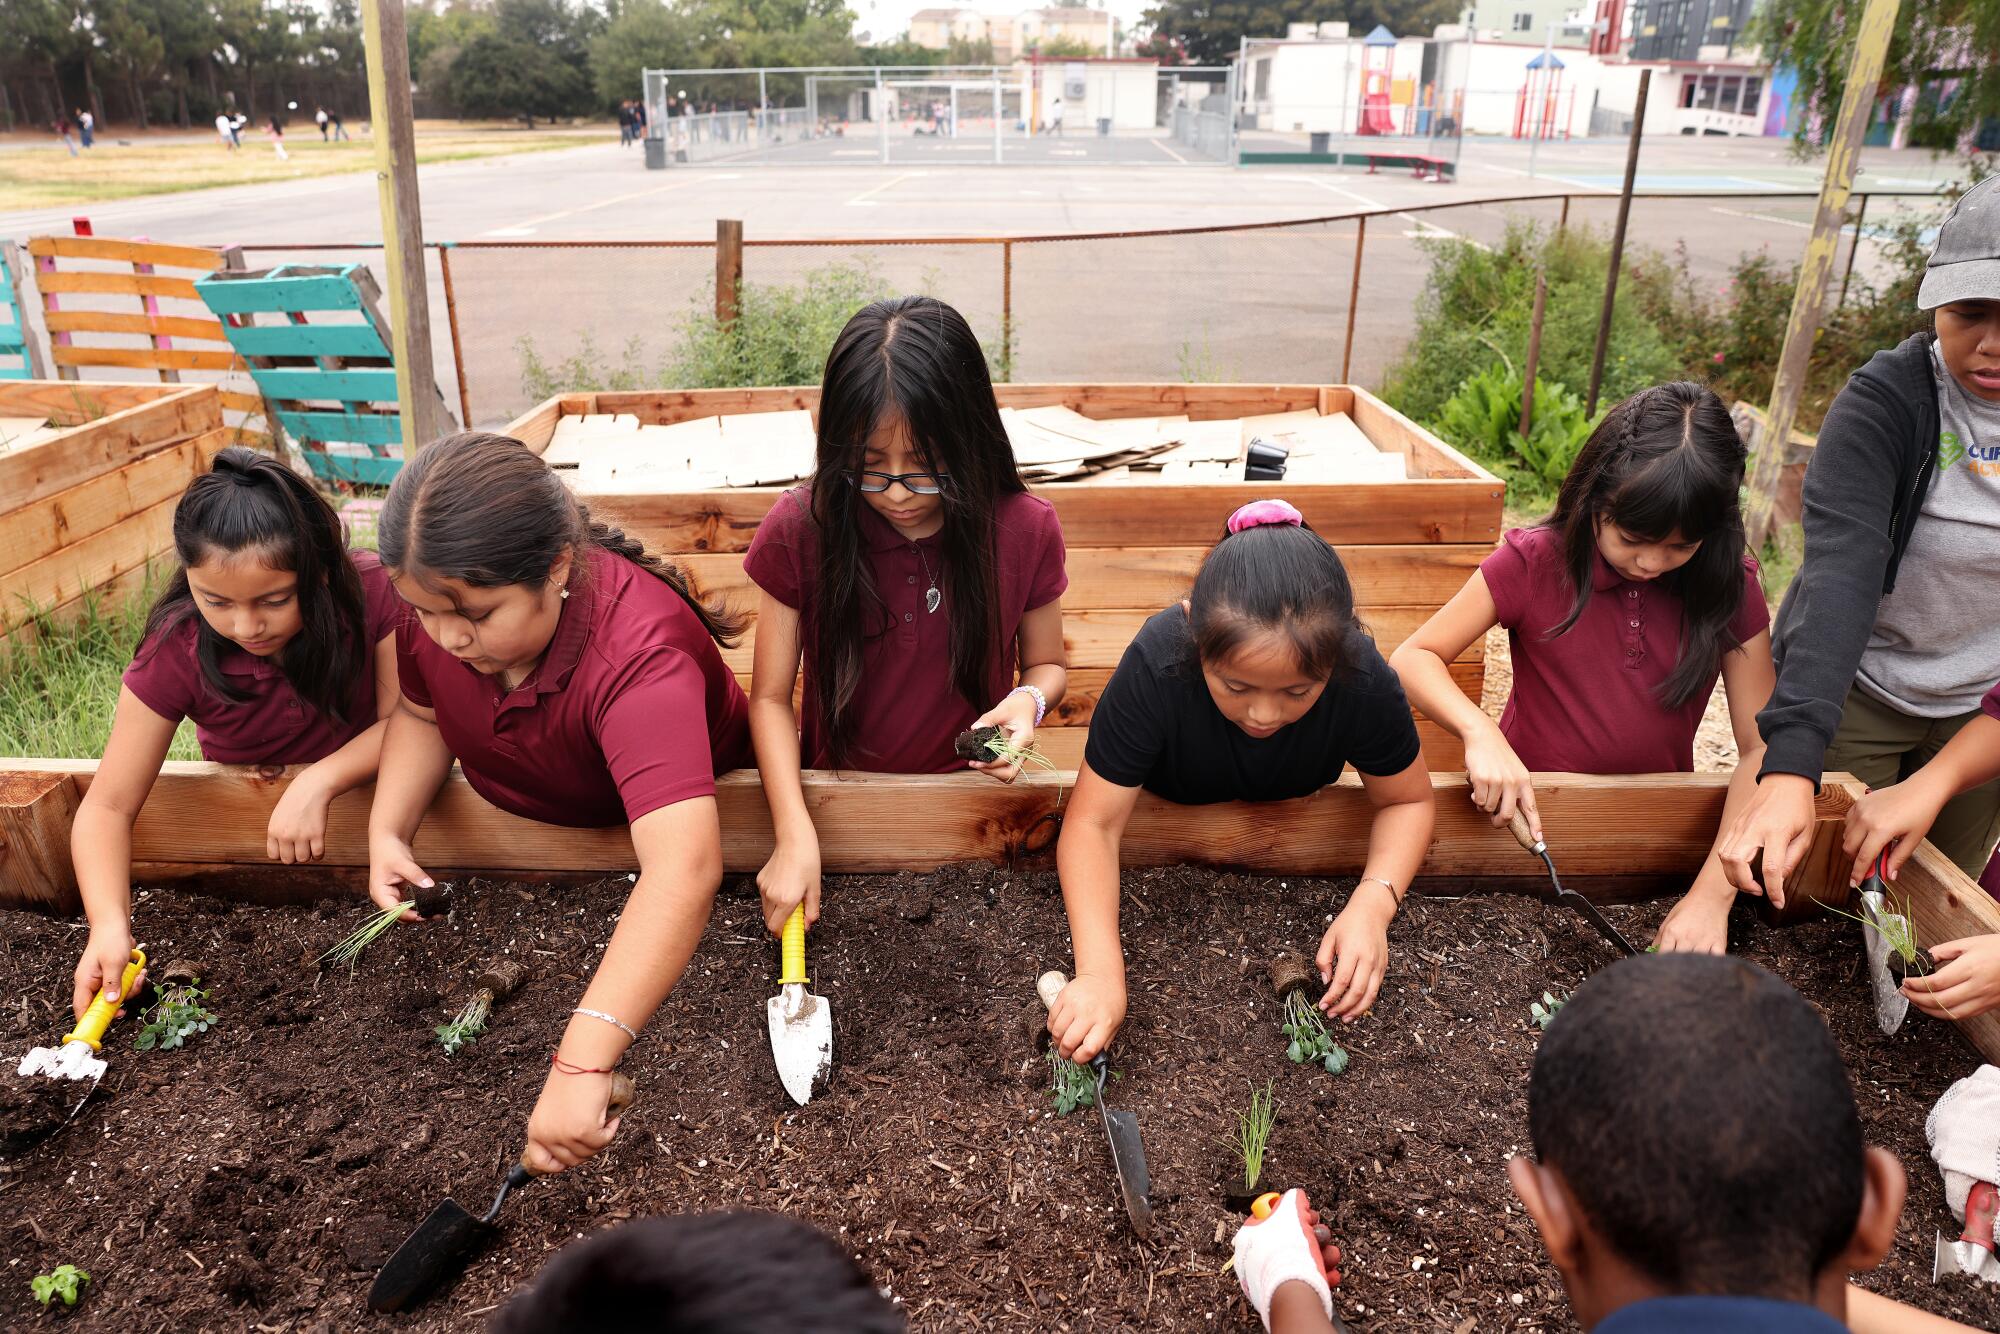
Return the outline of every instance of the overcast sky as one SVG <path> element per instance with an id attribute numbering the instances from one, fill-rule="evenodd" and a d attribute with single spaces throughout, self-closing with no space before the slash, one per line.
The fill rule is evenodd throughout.
<path id="1" fill-rule="evenodd" d="M 934 0 L 846 0 L 847 5 L 857 13 L 856 33 L 867 32 L 873 40 L 887 40 L 907 30 L 911 14 L 922 8 L 945 7 Z M 1110 10 L 1128 31 L 1136 26 L 1150 0 L 1112 0 L 1107 4 L 1100 1 L 1092 7 Z M 961 6 L 982 12 L 1011 13 L 1022 9 L 1040 7 L 1034 0 L 1020 0 L 1019 4 L 1003 0 L 998 3 L 980 3 L 976 0 L 970 0 Z"/>

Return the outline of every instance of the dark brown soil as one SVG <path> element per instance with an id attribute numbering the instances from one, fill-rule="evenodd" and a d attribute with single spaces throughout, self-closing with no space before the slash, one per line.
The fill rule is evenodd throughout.
<path id="1" fill-rule="evenodd" d="M 15 1070 L 22 1053 L 9 1051 L 0 1067 L 0 1158 L 11 1158 L 38 1143 L 57 1130 L 90 1089 L 86 1082 L 53 1079 L 44 1075 L 20 1076 Z M 54 1047 L 61 1040 L 58 1034 L 26 1046 Z"/>
<path id="2" fill-rule="evenodd" d="M 1055 1118 L 1019 1020 L 1041 970 L 1070 964 L 1054 877 L 971 867 L 920 876 L 832 880 L 808 962 L 837 1024 L 831 1087 L 795 1110 L 773 1073 L 763 1019 L 778 953 L 747 888 L 726 889 L 693 967 L 624 1065 L 640 1088 L 617 1142 L 595 1162 L 509 1199 L 502 1244 L 415 1317 L 375 1318 L 362 1305 L 374 1268 L 442 1196 L 483 1209 L 515 1154 L 548 1057 L 630 886 L 623 877 L 572 890 L 461 882 L 449 918 L 391 928 L 352 977 L 308 965 L 363 914 L 354 898 L 291 910 L 249 909 L 181 892 L 144 895 L 136 919 L 146 948 L 207 959 L 219 1025 L 178 1052 L 136 1053 L 129 1016 L 106 1040 L 111 1069 L 93 1103 L 62 1133 L 0 1169 L 0 1329 L 32 1327 L 28 1278 L 67 1260 L 94 1275 L 70 1327 L 130 1330 L 470 1330 L 568 1239 L 632 1216 L 746 1205 L 798 1214 L 843 1238 L 924 1329 L 1251 1329 L 1255 1323 L 1224 1269 L 1233 1222 L 1218 1201 L 1240 1183 L 1223 1142 L 1252 1087 L 1274 1080 L 1279 1110 L 1263 1184 L 1307 1187 L 1348 1253 L 1342 1310 L 1356 1330 L 1573 1329 L 1557 1281 L 1506 1186 L 1504 1158 L 1525 1144 L 1525 1081 L 1537 1040 L 1527 1009 L 1544 989 L 1565 993 L 1611 954 L 1582 923 L 1523 899 L 1413 900 L 1392 932 L 1392 968 L 1375 1015 L 1338 1035 L 1354 1059 L 1343 1077 L 1287 1063 L 1265 963 L 1281 947 L 1312 952 L 1340 886 L 1172 870 L 1131 876 L 1125 916 L 1133 995 L 1107 1098 L 1139 1114 L 1152 1173 L 1156 1240 L 1141 1246 L 1127 1231 L 1096 1114 Z M 1912 1192 L 1897 1245 L 1874 1287 L 1987 1328 L 2000 1322 L 2000 1289 L 1930 1285 L 1932 1235 L 1948 1218 L 1921 1131 L 1928 1106 L 1977 1059 L 1950 1028 L 1915 1016 L 1895 1039 L 1876 1035 L 1852 924 L 1820 924 L 1780 935 L 1745 921 L 1738 948 L 1786 975 L 1826 1012 L 1849 1058 L 1869 1131 L 1910 1169 Z M 62 1033 L 80 924 L 0 912 L 0 1050 L 18 1051 Z M 447 1059 L 431 1033 L 490 963 L 511 956 L 534 971 L 475 1044 Z M 1665 907 L 1610 910 L 1623 929 L 1647 935 Z"/>
<path id="3" fill-rule="evenodd" d="M 954 752 L 957 757 L 968 760 L 988 760 L 992 759 L 991 743 L 1002 736 L 1001 728 L 988 726 L 960 732 L 954 739 Z"/>

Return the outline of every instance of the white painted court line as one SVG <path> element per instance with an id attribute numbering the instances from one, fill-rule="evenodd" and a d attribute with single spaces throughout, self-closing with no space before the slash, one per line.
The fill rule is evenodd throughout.
<path id="1" fill-rule="evenodd" d="M 1189 160 L 1170 148 L 1160 139 L 1153 139 L 1148 141 L 1177 163 L 1186 164 Z"/>
<path id="2" fill-rule="evenodd" d="M 831 156 L 838 158 L 843 157 L 862 157 L 879 159 L 881 155 L 879 149 L 859 149 L 853 150 L 837 149 L 832 152 Z"/>
<path id="3" fill-rule="evenodd" d="M 906 172 L 882 182 L 877 185 L 846 201 L 849 206 L 873 204 L 877 202 L 871 197 L 904 181 L 921 177 L 926 173 L 919 170 Z"/>
<path id="4" fill-rule="evenodd" d="M 639 191 L 627 193 L 573 208 L 542 215 L 511 225 L 487 230 L 478 235 L 484 237 L 520 237 L 529 235 L 545 224 L 640 198 L 653 196 L 693 186 L 701 180 L 724 180 L 737 179 L 736 175 L 732 173 L 701 177 L 693 177 Z"/>

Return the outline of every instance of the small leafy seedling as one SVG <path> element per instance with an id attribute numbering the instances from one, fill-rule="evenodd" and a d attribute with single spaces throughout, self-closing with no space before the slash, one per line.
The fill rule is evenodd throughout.
<path id="1" fill-rule="evenodd" d="M 158 1002 L 146 1015 L 147 1021 L 136 1036 L 135 1047 L 139 1050 L 170 1050 L 183 1045 L 188 1038 L 208 1031 L 217 1016 L 202 1003 L 208 998 L 209 991 L 185 984 L 170 984 L 160 990 Z"/>
<path id="2" fill-rule="evenodd" d="M 1052 1047 L 1047 1054 L 1052 1076 L 1052 1096 L 1057 1116 L 1065 1116 L 1076 1110 L 1096 1106 L 1096 1085 L 1093 1072 L 1087 1067 L 1064 1057 Z"/>
<path id="3" fill-rule="evenodd" d="M 1908 902 L 1899 903 L 1885 892 L 1883 918 L 1878 922 L 1859 915 L 1828 906 L 1828 911 L 1863 924 L 1865 930 L 1872 930 L 1886 942 L 1890 950 L 1889 971 L 1899 986 L 1911 977 L 1926 978 L 1933 971 L 1928 958 L 1917 943 Z M 1934 984 L 1927 983 L 1927 987 L 1936 995 Z M 1946 1005 L 1947 1014 L 1957 1018 Z"/>
<path id="4" fill-rule="evenodd" d="M 955 738 L 954 751 L 959 758 L 983 762 L 1000 762 L 1025 766 L 1036 765 L 1053 772 L 1059 767 L 1034 745 L 1017 746 L 1002 728 L 984 727 L 962 732 Z"/>
<path id="5" fill-rule="evenodd" d="M 65 1263 L 56 1267 L 53 1271 L 35 1276 L 31 1283 L 32 1296 L 45 1310 L 58 1298 L 68 1307 L 74 1307 L 79 1299 L 83 1287 L 90 1282 L 90 1274 L 74 1265 Z"/>
<path id="6" fill-rule="evenodd" d="M 1269 1138 L 1275 1122 L 1275 1102 L 1272 1082 L 1268 1081 L 1262 1090 L 1253 1089 L 1248 1111 L 1237 1113 L 1237 1127 L 1232 1143 L 1241 1157 L 1245 1192 L 1254 1192 L 1262 1173 L 1264 1158 Z"/>
<path id="7" fill-rule="evenodd" d="M 1335 1042 L 1319 1010 L 1305 988 L 1293 989 L 1285 998 L 1282 1029 L 1288 1038 L 1287 1057 L 1294 1063 L 1317 1063 L 1332 1075 L 1340 1075 L 1349 1066 L 1349 1053 Z"/>
<path id="8" fill-rule="evenodd" d="M 352 974 L 362 952 L 400 919 L 405 912 L 413 909 L 422 917 L 428 918 L 448 912 L 450 905 L 449 886 L 440 884 L 420 889 L 410 898 L 391 907 L 377 909 L 368 916 L 360 927 L 318 958 L 321 963 L 332 962 L 347 965 Z"/>
<path id="9" fill-rule="evenodd" d="M 1540 1029 L 1547 1030 L 1558 1013 L 1570 998 L 1566 995 L 1558 999 L 1551 991 L 1544 990 L 1540 1001 L 1530 1004 L 1530 1019 Z"/>
<path id="10" fill-rule="evenodd" d="M 448 1056 L 454 1055 L 485 1031 L 494 998 L 490 991 L 482 989 L 474 995 L 451 1021 L 434 1029 Z"/>

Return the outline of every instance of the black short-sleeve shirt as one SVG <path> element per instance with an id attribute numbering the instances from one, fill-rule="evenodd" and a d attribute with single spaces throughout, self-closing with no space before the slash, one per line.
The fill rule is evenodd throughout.
<path id="1" fill-rule="evenodd" d="M 1232 800 L 1267 801 L 1303 796 L 1337 780 L 1346 764 L 1372 777 L 1399 774 L 1419 756 L 1420 743 L 1401 683 L 1369 639 L 1359 634 L 1349 650 L 1350 666 L 1332 682 L 1306 714 L 1268 738 L 1253 738 L 1223 716 L 1210 694 L 1196 659 L 1185 611 L 1177 604 L 1150 617 L 1129 645 L 1090 718 L 1085 758 L 1093 771 L 1118 786 L 1139 786 L 1174 803 L 1193 805 Z"/>

